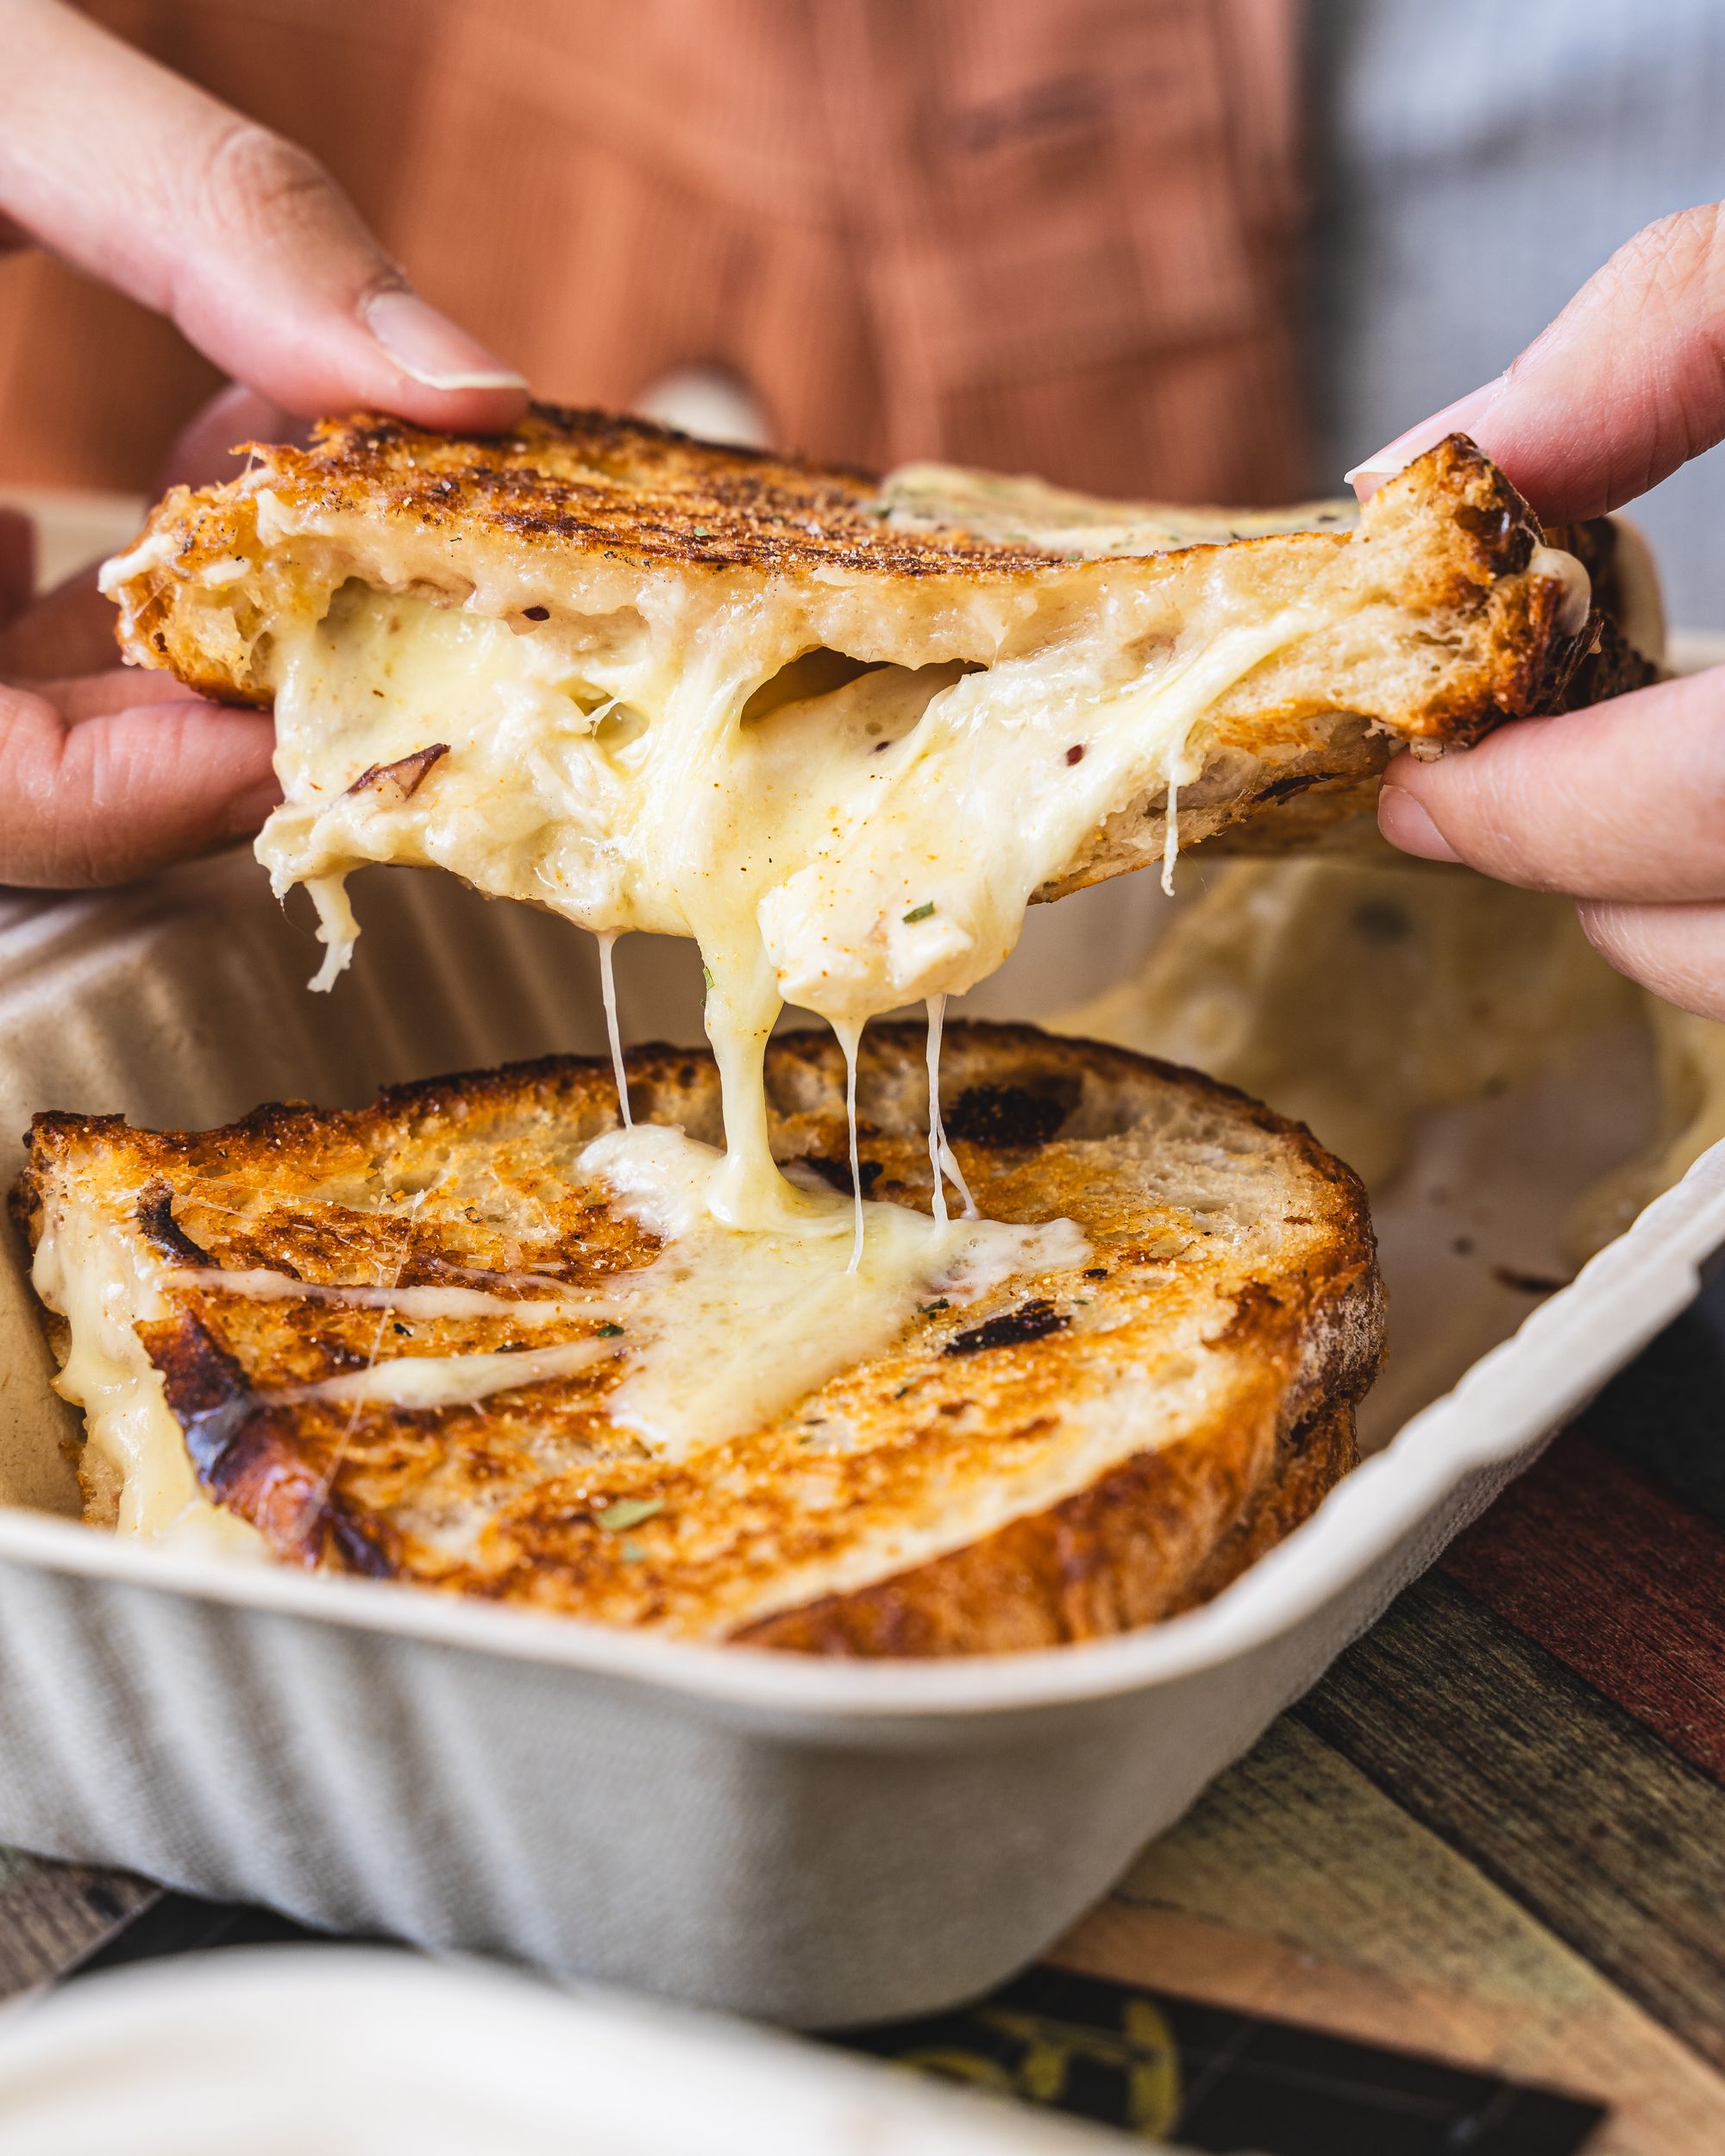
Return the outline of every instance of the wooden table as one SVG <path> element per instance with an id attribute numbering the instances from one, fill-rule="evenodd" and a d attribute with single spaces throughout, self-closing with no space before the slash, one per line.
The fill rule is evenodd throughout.
<path id="1" fill-rule="evenodd" d="M 1704 1295 L 1200 1803 L 1036 1969 L 963 2014 L 855 2037 L 862 2046 L 1198 2148 L 1264 2150 L 1273 2156 L 1717 2156 L 1725 2145 L 1725 1282 Z M 301 1934 L 284 1919 L 192 1902 L 126 1877 L 0 1855 L 0 1992 L 147 1953 Z"/>

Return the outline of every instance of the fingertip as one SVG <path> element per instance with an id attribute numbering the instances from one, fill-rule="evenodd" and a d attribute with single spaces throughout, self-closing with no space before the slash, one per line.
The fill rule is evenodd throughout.
<path id="1" fill-rule="evenodd" d="M 1583 899 L 1577 902 L 1577 914 L 1583 933 L 1605 962 L 1667 1004 L 1716 1022 L 1725 1018 L 1725 903 L 1641 904 Z"/>
<path id="2" fill-rule="evenodd" d="M 310 446 L 314 420 L 365 407 L 380 408 L 436 432 L 488 434 L 518 425 L 528 405 L 527 391 L 511 375 L 504 386 L 433 387 L 412 379 L 391 362 L 388 385 L 373 379 L 338 395 L 307 394 L 295 401 L 313 407 L 302 417 L 292 408 L 234 381 L 202 407 L 178 436 L 158 473 L 158 494 L 178 484 L 196 487 L 223 483 L 237 476 L 239 451 L 248 442 L 284 443 L 303 449 Z"/>
<path id="3" fill-rule="evenodd" d="M 481 436 L 505 433 L 519 425 L 529 410 L 530 398 L 526 389 L 496 389 L 430 390 L 423 385 L 404 381 L 399 392 L 385 400 L 385 409 L 394 416 L 433 432 Z"/>
<path id="4" fill-rule="evenodd" d="M 1379 792 L 1377 810 L 1379 826 L 1383 836 L 1399 849 L 1418 858 L 1458 863 L 1463 857 L 1450 845 L 1423 805 L 1394 775 L 1386 775 Z"/>
<path id="5" fill-rule="evenodd" d="M 105 884 L 122 881 L 254 833 L 279 796 L 273 773 L 273 725 L 264 715 L 231 711 L 189 698 L 179 703 L 131 708 L 72 727 L 58 774 L 60 842 L 83 867 L 78 881 Z"/>
<path id="6" fill-rule="evenodd" d="M 236 476 L 236 457 L 241 446 L 250 442 L 304 442 L 310 438 L 307 428 L 279 404 L 235 380 L 204 404 L 177 436 L 158 474 L 158 493 L 176 484 L 196 487 L 223 482 Z"/>
<path id="7" fill-rule="evenodd" d="M 1396 437 L 1344 474 L 1344 483 L 1352 488 L 1358 499 L 1364 504 L 1380 486 L 1419 457 L 1455 432 L 1473 435 L 1485 422 L 1502 388 L 1503 377 L 1500 377 L 1456 400 Z"/>
<path id="8" fill-rule="evenodd" d="M 1395 476 L 1401 467 L 1387 465 L 1382 461 L 1383 452 L 1378 458 L 1352 468 L 1344 474 L 1344 484 L 1352 489 L 1358 502 L 1363 506 L 1387 479 Z"/>
<path id="9" fill-rule="evenodd" d="M 450 430 L 495 431 L 517 423 L 526 410 L 529 391 L 527 379 L 476 338 L 407 287 L 390 286 L 371 292 L 361 304 L 360 318 L 397 377 L 398 387 L 389 408 L 423 425 Z"/>

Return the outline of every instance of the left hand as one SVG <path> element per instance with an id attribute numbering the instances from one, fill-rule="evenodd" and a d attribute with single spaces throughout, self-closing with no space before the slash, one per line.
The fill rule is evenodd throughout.
<path id="1" fill-rule="evenodd" d="M 93 565 L 32 603 L 34 539 L 28 517 L 0 508 L 0 798 L 12 812 L 0 816 L 0 883 L 65 888 L 122 881 L 254 832 L 280 796 L 272 768 L 273 723 L 267 714 L 210 704 L 164 674 L 116 665 L 112 605 L 97 592 Z M 251 438 L 287 439 L 297 423 L 273 405 L 246 391 L 232 388 L 216 398 L 179 438 L 159 482 L 200 484 L 233 475 L 230 444 Z"/>
<path id="2" fill-rule="evenodd" d="M 171 317 L 198 349 L 245 384 L 214 402 L 170 478 L 231 477 L 233 466 L 210 453 L 249 437 L 281 440 L 294 415 L 380 408 L 428 427 L 484 431 L 515 424 L 526 404 L 527 383 L 484 345 L 414 293 L 328 173 L 309 156 L 129 47 L 63 0 L 0 0 L 6 41 L 0 77 L 0 252 L 34 242 Z M 205 702 L 163 676 L 116 668 L 111 609 L 96 595 L 92 573 L 30 606 L 30 542 L 22 519 L 0 515 L 0 883 L 62 886 L 121 881 L 255 830 L 275 798 L 268 718 Z"/>

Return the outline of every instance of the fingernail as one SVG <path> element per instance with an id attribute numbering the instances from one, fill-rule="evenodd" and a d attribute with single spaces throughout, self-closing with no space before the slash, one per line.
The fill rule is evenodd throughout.
<path id="1" fill-rule="evenodd" d="M 235 797 L 229 804 L 224 825 L 229 837 L 254 836 L 282 799 L 280 786 L 273 780 L 256 786 Z"/>
<path id="2" fill-rule="evenodd" d="M 1383 836 L 1401 850 L 1420 858 L 1442 862 L 1458 862 L 1461 857 L 1446 840 L 1425 808 L 1405 787 L 1386 778 L 1378 795 L 1378 820 Z"/>
<path id="3" fill-rule="evenodd" d="M 495 354 L 410 290 L 393 287 L 373 292 L 361 305 L 361 316 L 370 331 L 394 364 L 417 382 L 437 390 L 526 389 L 525 378 L 506 367 Z"/>
<path id="4" fill-rule="evenodd" d="M 1471 432 L 1496 401 L 1502 385 L 1502 376 L 1461 398 L 1402 434 L 1344 474 L 1344 483 L 1351 486 L 1362 503 L 1385 481 L 1404 469 L 1408 464 L 1452 434 Z"/>

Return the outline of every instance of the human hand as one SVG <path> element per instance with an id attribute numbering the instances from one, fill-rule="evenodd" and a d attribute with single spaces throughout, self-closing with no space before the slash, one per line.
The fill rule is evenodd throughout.
<path id="1" fill-rule="evenodd" d="M 526 384 L 486 348 L 415 295 L 316 160 L 124 45 L 56 0 L 3 0 L 8 53 L 0 81 L 0 249 L 36 242 L 171 317 L 199 349 L 247 385 L 216 400 L 172 477 L 211 478 L 221 467 L 211 450 L 326 411 L 380 407 L 430 427 L 481 431 L 510 426 L 525 406 Z M 32 606 L 28 533 L 22 519 L 0 513 L 0 882 L 57 885 L 120 881 L 255 829 L 274 799 L 269 719 L 212 705 L 162 677 L 114 668 L 111 613 L 86 577 Z"/>
<path id="2" fill-rule="evenodd" d="M 1424 763 L 1400 755 L 1389 767 L 1379 799 L 1379 825 L 1394 844 L 1419 857 L 1463 862 L 1508 882 L 1573 895 L 1584 932 L 1613 965 L 1670 1002 L 1704 1016 L 1725 1018 L 1725 668 L 1641 690 L 1588 710 L 1502 727 L 1472 749 Z M 1689 210 L 1649 227 L 1617 253 L 1503 375 L 1400 437 L 1352 474 L 1361 494 L 1452 430 L 1471 434 L 1550 523 L 1595 516 L 1628 501 L 1725 436 L 1725 207 Z"/>

